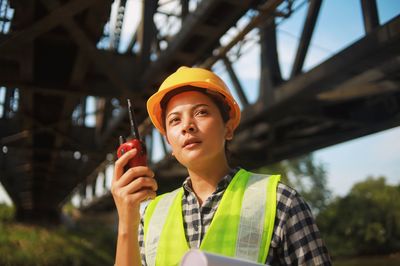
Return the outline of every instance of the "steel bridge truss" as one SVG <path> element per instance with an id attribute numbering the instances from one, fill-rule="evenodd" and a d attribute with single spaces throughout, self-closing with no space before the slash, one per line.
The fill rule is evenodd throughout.
<path id="1" fill-rule="evenodd" d="M 119 135 L 127 135 L 129 130 L 125 100 L 128 96 L 134 100 L 137 119 L 141 123 L 140 130 L 147 142 L 151 166 L 156 173 L 161 193 L 179 185 L 187 173 L 172 157 L 164 140 L 152 128 L 145 110 L 146 99 L 154 92 L 165 77 L 182 65 L 195 65 L 211 68 L 219 64 L 224 67 L 243 111 L 242 121 L 230 146 L 233 163 L 250 169 L 400 125 L 399 67 L 400 63 L 400 20 L 399 15 L 381 26 L 375 1 L 361 0 L 365 36 L 312 69 L 304 72 L 304 64 L 321 8 L 322 0 L 304 2 L 289 0 L 265 0 L 141 1 L 140 19 L 136 30 L 127 43 L 122 41 L 122 31 L 132 17 L 126 16 L 127 6 L 134 1 L 116 0 L 111 12 L 111 1 L 101 0 L 71 1 L 51 0 L 0 0 L 0 147 L 0 179 L 17 207 L 17 217 L 21 220 L 58 220 L 60 207 L 74 193 L 80 194 L 84 207 L 106 209 L 113 207 L 107 184 L 106 170 L 113 162 Z M 307 11 L 289 78 L 282 77 L 277 44 L 277 21 L 291 16 L 299 4 L 307 4 Z M 260 46 L 260 74 L 258 98 L 254 103 L 249 100 L 240 79 L 240 71 L 235 71 L 233 64 L 241 55 L 246 45 L 255 39 Z M 104 188 L 101 197 L 95 196 L 98 182 Z M 155 159 L 160 146 L 164 157 Z"/>

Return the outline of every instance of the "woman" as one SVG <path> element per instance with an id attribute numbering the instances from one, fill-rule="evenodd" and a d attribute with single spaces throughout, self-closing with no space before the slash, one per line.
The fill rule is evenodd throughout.
<path id="1" fill-rule="evenodd" d="M 128 161 L 136 155 L 135 149 L 127 153 L 116 161 L 112 190 L 119 217 L 116 265 L 177 265 L 185 252 L 192 248 L 199 248 L 206 251 L 272 265 L 330 265 L 330 259 L 311 214 L 310 209 L 296 191 L 278 182 L 279 176 L 268 176 L 251 173 L 243 169 L 230 167 L 226 155 L 226 141 L 232 140 L 234 132 L 240 121 L 240 109 L 222 80 L 213 73 L 205 69 L 181 67 L 164 81 L 157 92 L 148 99 L 147 106 L 149 115 L 154 125 L 165 137 L 172 149 L 172 153 L 181 164 L 187 168 L 189 175 L 181 188 L 169 193 L 156 197 L 157 184 L 154 178 L 154 173 L 147 167 L 134 167 L 124 173 L 123 170 Z M 148 206 L 142 218 L 139 212 L 140 203 L 148 198 L 155 199 Z"/>

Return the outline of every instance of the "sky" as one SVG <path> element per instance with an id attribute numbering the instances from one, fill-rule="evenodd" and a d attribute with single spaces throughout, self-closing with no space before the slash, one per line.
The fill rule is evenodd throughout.
<path id="1" fill-rule="evenodd" d="M 314 156 L 317 161 L 325 165 L 328 172 L 328 188 L 332 190 L 334 196 L 345 196 L 355 183 L 364 180 L 369 176 L 386 176 L 388 184 L 400 184 L 400 127 L 391 129 L 315 151 Z M 311 69 L 364 36 L 364 32 L 360 0 L 324 0 L 320 12 L 309 50 L 305 62 L 303 72 Z M 290 18 L 283 21 L 277 20 L 278 27 L 277 31 L 278 49 L 278 54 L 281 65 L 281 71 L 284 78 L 289 76 L 299 38 L 307 9 L 307 4 L 301 4 L 306 1 L 298 0 L 295 4 L 296 11 Z M 257 42 L 249 43 L 245 48 L 247 52 L 234 63 L 234 67 L 244 88 L 250 102 L 254 102 L 258 98 L 259 62 L 259 55 L 260 51 Z M 119 51 L 124 51 L 128 45 L 130 36 L 134 33 L 139 21 L 141 0 L 128 0 L 127 8 L 121 36 Z M 378 11 L 381 25 L 389 20 L 400 14 L 400 0 L 377 0 Z M 222 64 L 217 63 L 212 69 L 219 74 L 230 87 L 231 83 Z M 0 183 L 0 202 L 10 203 L 9 198 Z M 222 42 L 228 42 L 230 36 L 236 32 L 233 28 Z M 112 180 L 107 175 L 107 184 Z M 160 18 L 156 23 L 163 23 Z M 170 8 L 176 8 L 172 3 Z M 111 175 L 111 171 L 106 171 Z"/>

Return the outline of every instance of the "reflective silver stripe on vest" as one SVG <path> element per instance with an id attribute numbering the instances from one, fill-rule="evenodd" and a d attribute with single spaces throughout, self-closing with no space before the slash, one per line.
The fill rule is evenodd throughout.
<path id="1" fill-rule="evenodd" d="M 265 218 L 265 206 L 267 195 L 268 176 L 251 173 L 245 191 L 243 198 L 241 212 L 238 235 L 237 234 L 236 251 L 236 257 L 246 259 L 253 261 L 257 261 L 258 259 L 262 240 Z"/>
<path id="2" fill-rule="evenodd" d="M 157 248 L 158 244 L 161 234 L 163 228 L 171 206 L 179 190 L 177 189 L 169 193 L 168 193 L 160 199 L 155 208 L 152 216 L 150 219 L 147 231 L 147 234 L 145 242 L 145 247 L 146 261 L 149 266 L 155 266 L 155 260 L 157 252 Z"/>

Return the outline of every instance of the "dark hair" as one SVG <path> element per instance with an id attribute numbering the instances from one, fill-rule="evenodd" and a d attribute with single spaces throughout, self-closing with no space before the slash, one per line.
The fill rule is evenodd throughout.
<path id="1" fill-rule="evenodd" d="M 162 112 L 162 121 L 164 129 L 166 129 L 165 118 L 166 120 L 166 113 L 165 113 L 167 105 L 170 99 L 174 96 L 181 93 L 189 91 L 197 91 L 202 93 L 209 97 L 214 103 L 218 108 L 220 112 L 220 114 L 224 123 L 228 122 L 230 118 L 229 114 L 231 109 L 224 99 L 226 97 L 222 95 L 222 94 L 202 88 L 191 86 L 185 86 L 171 91 L 166 94 L 162 99 L 160 103 L 161 108 Z"/>

